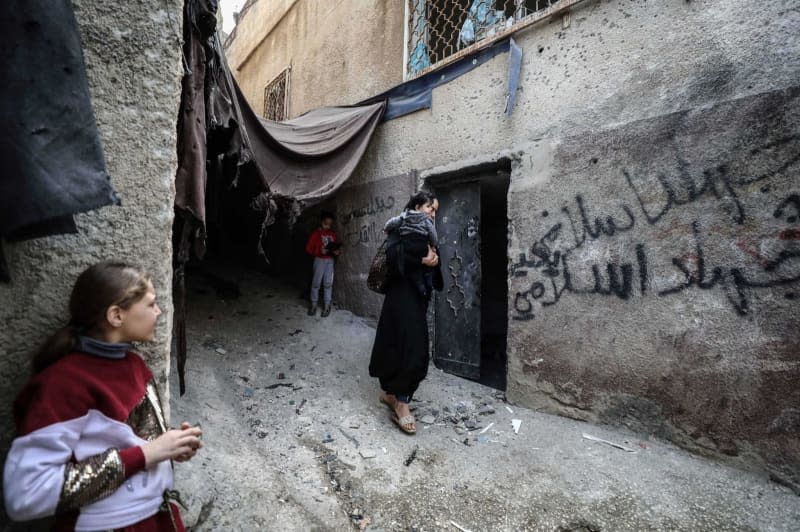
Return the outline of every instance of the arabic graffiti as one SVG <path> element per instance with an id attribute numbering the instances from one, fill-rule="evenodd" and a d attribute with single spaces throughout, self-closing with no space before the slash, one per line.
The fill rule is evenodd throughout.
<path id="1" fill-rule="evenodd" d="M 389 195 L 384 197 L 378 196 L 372 196 L 363 204 L 346 212 L 340 219 L 346 241 L 351 245 L 376 243 L 383 241 L 384 235 L 382 229 L 382 220 L 377 220 L 373 217 L 393 210 L 396 202 L 393 196 Z"/>
<path id="2" fill-rule="evenodd" d="M 513 319 L 523 321 L 535 319 L 537 310 L 558 304 L 566 294 L 581 294 L 630 301 L 647 296 L 665 298 L 691 290 L 720 290 L 737 316 L 747 316 L 751 311 L 751 298 L 756 291 L 790 285 L 800 281 L 800 227 L 790 227 L 800 223 L 800 194 L 793 192 L 771 205 L 770 197 L 753 198 L 755 185 L 785 171 L 800 161 L 800 150 L 787 149 L 782 156 L 775 156 L 776 149 L 796 145 L 800 136 L 791 136 L 753 148 L 748 156 L 769 155 L 771 159 L 766 171 L 741 175 L 735 162 L 694 171 L 686 160 L 678 158 L 670 174 L 658 171 L 654 176 L 638 175 L 628 167 L 620 170 L 621 185 L 635 201 L 632 206 L 622 200 L 596 208 L 586 198 L 587 194 L 577 194 L 557 211 L 554 222 L 511 264 L 512 283 L 522 288 L 513 292 Z M 726 234 L 738 235 L 733 244 L 756 261 L 734 259 L 718 252 L 709 255 L 708 246 L 721 227 L 726 228 Z M 769 231 L 756 219 L 763 214 L 784 227 Z M 683 224 L 664 218 L 679 209 Z M 724 213 L 723 219 L 709 212 L 708 201 Z M 655 243 L 646 237 L 655 230 L 660 236 Z M 771 193 L 771 185 L 763 185 L 761 193 Z M 542 211 L 544 219 L 553 212 Z"/>
<path id="3" fill-rule="evenodd" d="M 384 237 L 383 231 L 378 228 L 376 222 L 365 223 L 358 226 L 346 233 L 347 242 L 351 245 L 362 244 L 368 244 L 372 242 L 380 242 Z"/>
<path id="4" fill-rule="evenodd" d="M 347 225 L 353 220 L 382 213 L 393 209 L 396 202 L 394 196 L 388 196 L 384 198 L 375 196 L 369 199 L 367 204 L 349 211 L 344 214 L 341 219 L 342 225 Z"/>
<path id="5" fill-rule="evenodd" d="M 725 267 L 717 266 L 710 269 L 706 267 L 705 256 L 699 224 L 695 222 L 691 225 L 695 242 L 695 252 L 691 259 L 694 265 L 689 265 L 688 261 L 678 258 L 673 258 L 672 263 L 685 277 L 685 281 L 673 287 L 658 292 L 659 296 L 667 295 L 681 292 L 694 286 L 705 291 L 718 287 L 722 288 L 737 314 L 744 316 L 748 313 L 749 307 L 748 289 L 770 288 L 793 283 L 800 280 L 800 273 L 793 275 L 762 278 L 758 279 L 749 277 L 741 267 Z M 800 251 L 794 250 L 783 250 L 776 259 L 768 262 L 763 268 L 764 273 L 775 272 L 782 264 L 794 258 L 800 257 Z"/>

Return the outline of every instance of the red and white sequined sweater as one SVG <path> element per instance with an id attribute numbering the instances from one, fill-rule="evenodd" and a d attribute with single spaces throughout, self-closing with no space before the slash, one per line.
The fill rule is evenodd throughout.
<path id="1" fill-rule="evenodd" d="M 174 486 L 171 462 L 164 461 L 146 470 L 142 445 L 166 431 L 157 390 L 152 374 L 140 356 L 130 351 L 121 359 L 111 359 L 78 352 L 67 355 L 33 377 L 21 392 L 13 408 L 18 432 L 6 459 L 3 482 L 7 513 L 13 520 L 22 521 L 57 515 L 56 529 L 82 531 L 115 529 L 131 531 L 184 530 L 177 511 L 173 506 L 164 506 L 164 494 Z"/>

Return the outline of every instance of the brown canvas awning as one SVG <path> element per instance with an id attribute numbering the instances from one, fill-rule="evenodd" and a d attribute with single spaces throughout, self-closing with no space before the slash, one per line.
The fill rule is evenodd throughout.
<path id="1" fill-rule="evenodd" d="M 273 194 L 293 198 L 304 206 L 316 204 L 333 194 L 350 176 L 364 153 L 381 118 L 385 106 L 383 102 L 369 105 L 352 107 L 325 107 L 311 111 L 295 119 L 279 123 L 258 118 L 251 108 L 242 106 L 243 123 L 250 141 L 253 161 L 257 166 L 266 188 Z M 243 103 L 243 98 L 237 88 L 238 99 Z"/>

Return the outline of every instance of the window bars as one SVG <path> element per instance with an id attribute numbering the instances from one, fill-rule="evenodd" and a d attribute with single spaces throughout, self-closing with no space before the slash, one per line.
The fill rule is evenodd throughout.
<path id="1" fill-rule="evenodd" d="M 275 121 L 282 121 L 288 119 L 288 112 L 289 76 L 291 67 L 287 67 L 265 87 L 264 96 L 264 104 L 263 117 L 268 120 Z"/>
<path id="2" fill-rule="evenodd" d="M 558 0 L 407 0 L 409 4 L 408 17 L 409 31 L 407 69 L 409 76 L 415 76 L 441 61 L 474 44 L 509 28 L 538 12 L 545 10 L 558 3 Z"/>

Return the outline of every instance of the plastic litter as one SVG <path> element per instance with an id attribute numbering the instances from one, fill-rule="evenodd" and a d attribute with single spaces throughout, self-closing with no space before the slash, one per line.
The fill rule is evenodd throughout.
<path id="1" fill-rule="evenodd" d="M 462 532 L 471 532 L 471 531 L 463 527 L 454 521 L 451 520 L 450 523 L 451 525 Z"/>
<path id="2" fill-rule="evenodd" d="M 627 452 L 634 453 L 637 451 L 629 447 L 613 442 L 606 440 L 584 433 L 583 432 L 582 437 L 589 440 L 606 444 L 619 449 L 623 450 Z"/>

